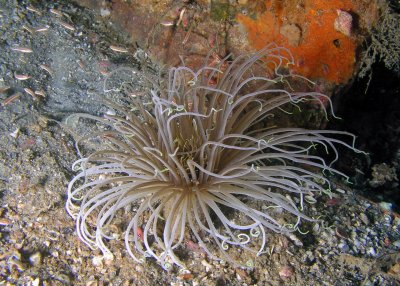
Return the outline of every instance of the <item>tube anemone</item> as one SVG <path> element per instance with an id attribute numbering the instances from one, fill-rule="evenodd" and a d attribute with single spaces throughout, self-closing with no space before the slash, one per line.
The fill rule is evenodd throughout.
<path id="1" fill-rule="evenodd" d="M 275 114 L 306 101 L 317 103 L 326 114 L 325 101 L 330 109 L 330 98 L 317 92 L 297 92 L 288 84 L 294 80 L 308 81 L 301 77 L 283 73 L 283 68 L 293 63 L 290 51 L 272 44 L 253 54 L 240 56 L 229 63 L 227 57 L 214 66 L 206 65 L 195 72 L 184 65 L 170 69 L 167 84 L 158 84 L 152 80 L 152 87 L 145 97 L 131 97 L 129 106 L 107 103 L 117 112 L 99 117 L 81 114 L 71 116 L 89 118 L 102 124 L 104 128 L 91 136 L 102 142 L 100 148 L 75 162 L 73 168 L 81 170 L 68 185 L 67 211 L 76 219 L 77 233 L 81 240 L 93 248 L 99 248 L 105 254 L 112 255 L 108 245 L 111 239 L 124 239 L 128 252 L 137 263 L 151 256 L 165 268 L 174 264 L 186 267 L 179 253 L 187 240 L 195 241 L 210 258 L 238 262 L 232 249 L 241 248 L 259 255 L 265 251 L 268 231 L 286 234 L 296 231 L 302 220 L 314 220 L 302 212 L 308 203 L 305 198 L 317 193 L 329 193 L 331 183 L 322 173 L 329 172 L 348 178 L 344 174 L 330 166 L 338 157 L 337 145 L 342 145 L 359 152 L 354 147 L 336 138 L 344 136 L 355 137 L 347 132 L 270 126 L 268 122 Z M 334 155 L 333 161 L 327 161 L 310 152 L 318 144 Z M 118 217 L 124 217 L 127 221 L 115 228 Z"/>

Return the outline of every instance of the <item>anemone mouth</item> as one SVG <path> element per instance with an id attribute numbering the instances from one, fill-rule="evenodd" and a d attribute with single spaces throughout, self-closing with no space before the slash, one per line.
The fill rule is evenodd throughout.
<path id="1" fill-rule="evenodd" d="M 302 220 L 312 220 L 303 211 L 316 194 L 330 194 L 330 182 L 322 173 L 329 172 L 348 177 L 330 166 L 339 157 L 335 145 L 343 145 L 356 151 L 354 147 L 334 137 L 341 136 L 354 137 L 349 133 L 337 131 L 311 130 L 291 127 L 276 128 L 267 124 L 270 117 L 289 108 L 299 108 L 299 104 L 306 101 L 317 103 L 321 111 L 327 113 L 324 103 L 331 104 L 328 96 L 315 92 L 296 92 L 290 83 L 298 80 L 310 82 L 301 77 L 283 73 L 282 68 L 293 63 L 289 50 L 271 44 L 255 54 L 239 56 L 229 64 L 226 58 L 215 66 L 206 65 L 196 72 L 184 66 L 170 69 L 166 87 L 145 76 L 153 84 L 146 97 L 130 97 L 129 107 L 107 102 L 116 112 L 101 117 L 79 114 L 70 116 L 91 119 L 104 126 L 102 130 L 77 141 L 77 149 L 87 138 L 100 138 L 102 143 L 95 151 L 77 161 L 73 166 L 81 171 L 68 185 L 67 211 L 75 218 L 78 236 L 89 246 L 99 248 L 106 254 L 112 254 L 107 244 L 111 239 L 124 239 L 128 253 L 139 263 L 146 257 L 152 257 L 165 267 L 174 264 L 185 267 L 178 254 L 188 238 L 195 241 L 209 257 L 236 262 L 229 249 L 238 248 L 260 255 L 265 251 L 268 231 L 287 233 L 296 231 Z M 327 162 L 310 151 L 318 145 L 335 155 L 332 162 Z M 112 231 L 112 226 L 124 216 L 123 230 Z M 125 83 L 120 83 L 117 88 L 110 88 L 106 80 L 105 91 L 120 92 Z"/>

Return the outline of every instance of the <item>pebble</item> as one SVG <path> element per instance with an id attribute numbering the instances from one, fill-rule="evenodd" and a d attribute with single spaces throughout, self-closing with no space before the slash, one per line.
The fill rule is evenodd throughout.
<path id="1" fill-rule="evenodd" d="M 59 256 L 59 252 L 57 251 L 51 251 L 51 253 L 50 253 L 54 258 L 58 258 Z"/>
<path id="2" fill-rule="evenodd" d="M 301 247 L 303 246 L 303 244 L 299 238 L 294 234 L 290 234 L 289 237 L 296 246 Z"/>
<path id="3" fill-rule="evenodd" d="M 384 202 L 380 202 L 379 205 L 380 208 L 385 211 L 391 211 L 392 209 L 392 204 L 390 203 Z"/>
<path id="4" fill-rule="evenodd" d="M 374 248 L 373 247 L 369 247 L 371 248 L 368 248 L 367 254 L 368 254 L 375 257 L 377 253 L 376 252 Z"/>
<path id="5" fill-rule="evenodd" d="M 18 138 L 18 137 L 20 133 L 20 128 L 16 128 L 14 131 L 9 134 L 10 136 L 14 138 Z"/>
<path id="6" fill-rule="evenodd" d="M 386 226 L 390 226 L 392 222 L 392 218 L 391 215 L 387 214 L 385 215 L 384 216 L 384 223 Z"/>
<path id="7" fill-rule="evenodd" d="M 0 218 L 0 225 L 2 226 L 6 226 L 12 223 L 11 222 L 9 219 L 4 218 Z"/>
<path id="8" fill-rule="evenodd" d="M 341 251 L 345 253 L 349 252 L 350 248 L 345 242 L 343 242 L 338 245 L 338 246 L 341 250 Z"/>
<path id="9" fill-rule="evenodd" d="M 36 252 L 31 255 L 30 255 L 29 259 L 30 263 L 34 266 L 39 266 L 42 262 L 42 256 L 40 252 Z"/>
<path id="10" fill-rule="evenodd" d="M 294 268 L 292 266 L 288 265 L 286 265 L 281 268 L 279 272 L 279 276 L 283 279 L 287 279 L 291 277 L 294 273 Z"/>
<path id="11" fill-rule="evenodd" d="M 366 214 L 365 213 L 361 213 L 360 216 L 361 221 L 366 225 L 369 225 L 370 223 L 370 222 Z"/>
<path id="12" fill-rule="evenodd" d="M 106 17 L 110 15 L 111 14 L 110 10 L 102 8 L 101 7 L 100 12 L 101 17 Z"/>
<path id="13" fill-rule="evenodd" d="M 307 263 L 313 263 L 315 261 L 315 257 L 312 251 L 308 250 L 308 252 L 307 250 L 303 256 L 303 261 Z"/>
<path id="14" fill-rule="evenodd" d="M 92 262 L 93 266 L 98 267 L 102 267 L 103 265 L 103 256 L 101 255 L 97 256 L 94 256 L 92 260 Z"/>
<path id="15" fill-rule="evenodd" d="M 135 266 L 136 273 L 137 272 L 139 273 L 144 272 L 144 267 L 142 265 L 138 264 Z"/>
<path id="16" fill-rule="evenodd" d="M 207 262 L 207 261 L 203 259 L 201 262 L 202 265 L 206 267 L 206 272 L 208 272 L 212 269 L 212 265 Z"/>
<path id="17" fill-rule="evenodd" d="M 29 285 L 34 286 L 39 286 L 40 284 L 40 279 L 38 278 L 34 279 Z"/>

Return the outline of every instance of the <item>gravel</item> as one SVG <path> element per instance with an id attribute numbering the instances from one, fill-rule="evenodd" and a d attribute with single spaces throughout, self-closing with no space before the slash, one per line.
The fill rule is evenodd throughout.
<path id="1" fill-rule="evenodd" d="M 296 233 L 292 238 L 270 233 L 268 252 L 259 257 L 245 257 L 246 266 L 235 268 L 226 263 L 211 260 L 200 251 L 189 251 L 187 259 L 188 270 L 172 269 L 168 273 L 150 259 L 141 265 L 134 263 L 126 252 L 122 241 L 113 242 L 114 259 L 104 258 L 99 251 L 90 249 L 76 238 L 74 221 L 67 214 L 64 207 L 66 186 L 73 175 L 71 164 L 78 158 L 73 139 L 76 135 L 62 121 L 67 115 L 78 112 L 101 114 L 108 110 L 100 103 L 104 80 L 111 71 L 119 67 L 128 67 L 139 70 L 143 68 L 143 62 L 154 71 L 159 69 L 147 61 L 144 51 L 132 49 L 128 39 L 100 20 L 90 11 L 76 6 L 67 1 L 1 1 L 0 2 L 0 31 L 1 35 L 0 74 L 0 200 L 0 285 L 212 285 L 394 285 L 400 282 L 400 216 L 385 202 L 372 202 L 362 196 L 362 190 L 352 190 L 339 181 L 334 182 L 342 191 L 333 198 L 319 197 L 313 207 L 307 210 L 308 215 L 321 218 L 323 222 L 301 225 L 302 233 Z M 127 54 L 110 49 L 111 43 L 130 48 Z M 25 74 L 29 79 L 18 80 Z M 92 128 L 88 122 L 84 128 Z"/>

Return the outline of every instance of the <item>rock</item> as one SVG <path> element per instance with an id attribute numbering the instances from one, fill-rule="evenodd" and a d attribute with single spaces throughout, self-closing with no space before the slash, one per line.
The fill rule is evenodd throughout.
<path id="1" fill-rule="evenodd" d="M 29 259 L 30 263 L 34 266 L 39 266 L 42 262 L 42 256 L 40 252 L 36 252 L 31 255 L 30 255 Z"/>
<path id="2" fill-rule="evenodd" d="M 286 265 L 281 268 L 279 272 L 279 276 L 283 279 L 287 279 L 291 277 L 292 275 L 293 277 L 294 272 L 294 268 L 292 266 L 288 265 Z"/>

